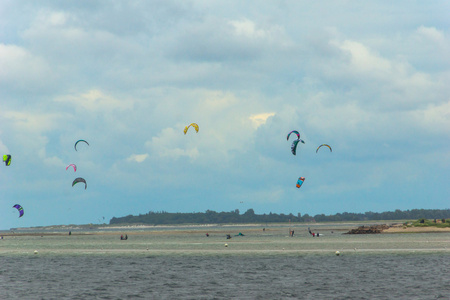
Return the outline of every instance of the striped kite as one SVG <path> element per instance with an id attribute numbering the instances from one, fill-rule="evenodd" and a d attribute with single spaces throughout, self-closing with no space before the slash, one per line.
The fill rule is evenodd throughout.
<path id="1" fill-rule="evenodd" d="M 287 139 L 288 141 L 290 136 L 293 132 L 294 133 L 297 135 L 297 139 L 300 139 L 300 133 L 297 131 L 294 130 L 292 131 L 289 133 L 288 132 Z"/>
<path id="2" fill-rule="evenodd" d="M 305 179 L 304 177 L 299 177 L 297 182 L 296 187 L 299 188 L 301 187 Z"/>
<path id="3" fill-rule="evenodd" d="M 24 215 L 24 211 L 21 205 L 17 204 L 16 204 L 12 207 L 15 208 L 19 211 L 19 218 L 23 216 Z"/>
<path id="4" fill-rule="evenodd" d="M 324 144 L 320 145 L 318 148 L 317 146 L 316 153 L 317 153 L 320 147 L 321 148 L 323 146 L 325 146 L 329 148 L 330 150 L 330 152 L 332 152 L 332 148 L 327 144 Z"/>

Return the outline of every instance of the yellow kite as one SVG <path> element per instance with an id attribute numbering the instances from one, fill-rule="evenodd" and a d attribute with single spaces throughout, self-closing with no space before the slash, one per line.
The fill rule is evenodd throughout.
<path id="1" fill-rule="evenodd" d="M 197 133 L 199 130 L 199 126 L 195 123 L 191 123 L 190 125 L 186 126 L 184 130 L 184 132 L 185 136 L 190 126 L 194 127 Z"/>

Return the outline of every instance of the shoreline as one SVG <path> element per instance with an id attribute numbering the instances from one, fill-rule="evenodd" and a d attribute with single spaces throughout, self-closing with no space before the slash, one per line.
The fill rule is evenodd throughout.
<path id="1" fill-rule="evenodd" d="M 217 233 L 226 233 L 233 229 L 256 233 L 261 231 L 263 227 L 267 232 L 274 231 L 281 231 L 291 227 L 295 229 L 320 226 L 320 231 L 334 231 L 342 233 L 358 228 L 362 224 L 368 225 L 373 223 L 354 223 L 346 222 L 344 223 L 325 223 L 303 224 L 287 224 L 283 223 L 267 224 L 201 224 L 179 225 L 124 225 L 120 226 L 116 225 L 111 226 L 103 225 L 92 227 L 88 227 L 85 225 L 60 225 L 40 227 L 16 228 L 0 231 L 0 236 L 57 236 L 68 235 L 69 231 L 73 236 L 82 235 L 116 235 L 122 232 L 133 235 L 139 234 L 148 235 L 159 235 L 163 234 L 168 235 L 183 233 L 184 234 L 198 234 L 199 232 L 206 231 Z M 383 234 L 408 233 L 445 233 L 450 232 L 450 227 L 442 228 L 432 226 L 426 227 L 405 227 L 397 222 L 393 223 L 380 222 L 376 222 L 377 225 L 385 225 L 389 228 L 382 229 L 379 233 Z M 378 234 L 376 233 L 367 233 L 370 234 Z"/>
<path id="2" fill-rule="evenodd" d="M 450 232 L 450 227 L 442 228 L 432 226 L 428 227 L 409 227 L 403 228 L 403 226 L 390 226 L 389 228 L 382 231 L 382 233 L 388 234 L 391 233 L 441 233 Z"/>

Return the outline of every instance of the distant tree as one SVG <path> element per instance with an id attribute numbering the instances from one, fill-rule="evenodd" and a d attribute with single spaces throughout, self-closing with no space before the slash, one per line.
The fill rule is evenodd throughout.
<path id="1" fill-rule="evenodd" d="M 236 210 L 228 212 L 216 212 L 211 210 L 207 210 L 203 213 L 199 212 L 187 213 L 169 213 L 165 211 L 156 212 L 150 211 L 146 214 L 139 214 L 138 216 L 128 215 L 124 217 L 114 217 L 110 220 L 110 224 L 151 224 L 155 225 L 164 224 L 189 224 L 198 223 L 196 224 L 215 223 L 221 224 L 226 223 L 251 223 L 256 222 L 265 223 L 274 222 L 272 223 L 283 222 L 309 222 L 318 221 L 322 222 L 341 221 L 384 220 L 415 219 L 425 220 L 426 219 L 442 219 L 443 224 L 450 221 L 445 219 L 450 218 L 450 209 L 442 210 L 431 210 L 417 209 L 404 211 L 398 210 L 391 212 L 373 213 L 375 212 L 357 213 L 351 213 L 345 212 L 332 215 L 319 214 L 313 217 L 307 214 L 302 215 L 299 213 L 295 217 L 291 212 L 289 215 L 272 213 L 260 215 L 255 214 L 254 209 L 248 209 L 242 216 L 237 208 Z"/>

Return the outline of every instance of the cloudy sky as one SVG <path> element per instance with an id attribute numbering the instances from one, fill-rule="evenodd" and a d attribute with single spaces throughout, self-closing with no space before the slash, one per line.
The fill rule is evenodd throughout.
<path id="1" fill-rule="evenodd" d="M 169 1 L 5 1 L 0 3 L 0 154 L 12 154 L 11 166 L 0 166 L 0 228 L 109 222 L 112 217 L 142 214 L 152 211 L 184 212 L 225 211 L 254 209 L 256 213 L 328 214 L 354 212 L 449 208 L 450 130 L 450 2 L 446 1 Z M 306 144 L 300 144 L 295 157 L 285 136 L 292 130 L 298 130 Z M 195 121 L 201 127 L 197 134 L 192 128 L 184 136 L 183 127 Z M 21 219 L 12 207 L 16 202 L 24 206 L 25 214 Z M 70 186 L 76 177 L 86 178 L 87 190 L 81 184 Z M 307 178 L 300 190 L 294 187 L 299 176 Z M 324 143 L 331 145 L 333 152 L 323 148 L 316 154 L 317 146 Z M 75 152 L 74 142 L 86 139 L 90 145 L 80 145 Z M 78 166 L 76 173 L 65 166 L 72 163 Z"/>

